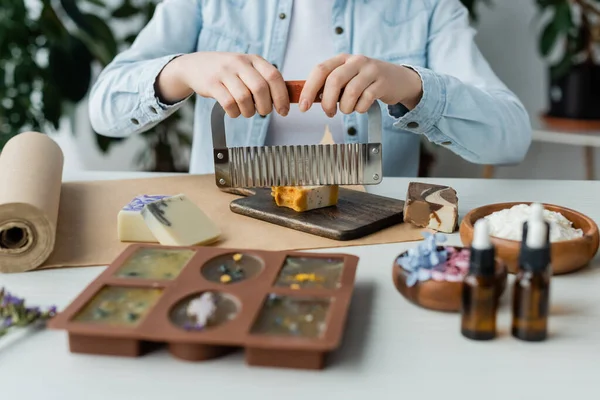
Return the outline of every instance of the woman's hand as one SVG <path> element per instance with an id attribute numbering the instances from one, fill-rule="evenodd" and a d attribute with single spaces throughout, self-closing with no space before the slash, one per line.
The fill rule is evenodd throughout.
<path id="1" fill-rule="evenodd" d="M 337 111 L 337 104 L 339 99 L 339 108 L 342 113 L 349 114 L 355 111 L 362 113 L 366 113 L 374 101 L 379 100 L 386 104 L 391 105 L 400 103 L 409 109 L 413 109 L 420 101 L 422 94 L 422 85 L 420 77 L 412 69 L 359 55 L 341 54 L 320 64 L 312 71 L 307 80 L 300 96 L 300 110 L 303 112 L 309 109 L 313 103 L 319 90 L 323 88 L 321 104 L 322 108 L 329 117 L 333 117 Z M 343 88 L 343 93 L 341 99 L 339 98 Z"/>
<path id="2" fill-rule="evenodd" d="M 190 95 L 195 92 L 201 96 L 214 99 L 219 102 L 230 117 L 235 118 L 241 115 L 250 119 L 257 111 L 260 115 L 268 115 L 274 107 L 281 116 L 287 115 L 289 111 L 289 95 L 283 78 L 280 72 L 271 64 L 258 55 L 217 52 L 198 52 L 181 56 L 171 61 L 160 73 L 156 83 L 156 90 L 162 100 L 168 103 L 174 103 Z"/>

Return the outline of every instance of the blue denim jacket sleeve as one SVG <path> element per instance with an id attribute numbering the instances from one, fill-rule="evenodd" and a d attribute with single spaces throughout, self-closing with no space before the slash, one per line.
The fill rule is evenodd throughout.
<path id="1" fill-rule="evenodd" d="M 156 78 L 167 63 L 182 54 L 194 52 L 196 48 L 196 43 L 202 24 L 200 0 L 165 0 L 158 4 L 153 18 L 140 33 L 130 48 L 120 54 L 102 71 L 90 92 L 89 114 L 92 126 L 95 131 L 105 136 L 122 137 L 148 130 L 180 108 L 184 101 L 171 105 L 162 104 L 156 96 L 154 86 Z"/>
<path id="2" fill-rule="evenodd" d="M 429 26 L 421 31 L 428 32 L 425 64 L 410 65 L 421 77 L 423 85 L 423 96 L 416 108 L 410 111 L 400 105 L 388 106 L 389 115 L 398 131 L 422 135 L 432 142 L 444 146 L 469 162 L 481 164 L 507 164 L 520 162 L 528 151 L 531 141 L 531 127 L 528 114 L 518 99 L 495 75 L 475 44 L 474 32 L 469 23 L 468 12 L 459 0 L 409 0 L 428 2 Z M 197 51 L 198 38 L 203 27 L 203 14 L 214 10 L 205 10 L 205 0 L 164 0 L 158 5 L 154 16 L 130 48 L 120 54 L 104 69 L 91 90 L 89 108 L 91 123 L 95 131 L 106 136 L 122 137 L 146 131 L 176 111 L 184 101 L 171 105 L 162 104 L 156 96 L 154 86 L 156 78 L 167 63 L 179 55 Z M 248 19 L 267 21 L 275 18 L 276 9 L 261 1 L 247 11 L 256 14 Z M 220 14 L 218 24 L 223 29 L 235 22 Z M 392 13 L 397 0 L 389 0 L 387 9 Z M 223 2 L 208 2 L 214 9 Z M 393 45 L 393 38 L 389 38 L 389 46 Z M 251 23 L 248 29 L 255 29 Z M 358 36 L 351 40 L 359 41 Z"/>
<path id="3" fill-rule="evenodd" d="M 423 96 L 417 107 L 410 111 L 401 105 L 388 106 L 389 114 L 395 118 L 394 127 L 426 136 L 430 142 L 442 145 L 468 161 L 481 164 L 506 164 L 517 163 L 523 160 L 531 143 L 531 128 L 529 115 L 519 100 L 496 76 L 476 46 L 474 39 L 474 30 L 470 27 L 468 13 L 459 0 L 438 0 L 430 20 L 431 32 L 428 41 L 428 68 L 408 65 L 422 77 Z"/>

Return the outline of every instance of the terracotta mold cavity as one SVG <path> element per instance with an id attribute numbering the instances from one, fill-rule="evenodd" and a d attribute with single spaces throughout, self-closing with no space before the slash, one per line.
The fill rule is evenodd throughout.
<path id="1" fill-rule="evenodd" d="M 238 314 L 241 308 L 239 300 L 230 294 L 218 292 L 207 291 L 187 297 L 176 304 L 172 309 L 170 313 L 170 319 L 173 324 L 182 329 L 189 331 L 203 331 L 220 326 L 234 319 Z"/>
<path id="2" fill-rule="evenodd" d="M 162 295 L 162 289 L 150 288 L 142 288 L 111 286 L 105 286 L 93 297 L 75 317 L 74 321 L 93 324 L 99 324 L 124 327 L 136 327 L 144 318 L 153 307 Z"/>
<path id="3" fill-rule="evenodd" d="M 255 256 L 242 253 L 227 253 L 211 259 L 204 264 L 201 269 L 201 273 L 204 278 L 210 281 L 225 284 L 231 284 L 247 280 L 259 275 L 262 271 L 264 267 L 264 262 Z"/>
<path id="4" fill-rule="evenodd" d="M 250 331 L 254 334 L 280 336 L 292 336 L 308 338 L 320 338 L 327 328 L 326 323 L 327 315 L 329 310 L 330 300 L 326 298 L 281 296 L 283 295 L 270 294 L 265 301 L 258 317 Z"/>
<path id="5" fill-rule="evenodd" d="M 335 289 L 340 287 L 340 281 L 344 265 L 343 259 L 336 258 L 316 257 L 310 257 L 287 256 L 284 265 L 276 281 L 275 286 L 282 287 L 289 287 L 293 289 L 312 288 Z"/>
<path id="6" fill-rule="evenodd" d="M 194 255 L 195 251 L 189 249 L 155 248 L 146 247 L 148 248 L 140 248 L 131 255 L 116 272 L 115 276 L 119 277 L 128 278 L 159 280 L 172 280 L 177 278 L 183 269 Z"/>

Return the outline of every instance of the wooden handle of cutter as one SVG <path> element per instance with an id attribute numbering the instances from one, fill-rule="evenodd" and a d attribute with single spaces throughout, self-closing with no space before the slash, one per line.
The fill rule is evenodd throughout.
<path id="1" fill-rule="evenodd" d="M 300 99 L 300 95 L 303 89 L 304 85 L 306 81 L 302 80 L 298 80 L 294 81 L 287 81 L 285 82 L 289 95 L 290 103 L 298 103 Z M 314 101 L 316 103 L 321 103 L 321 98 L 323 91 L 322 87 L 317 93 L 317 95 Z M 340 100 L 343 93 L 343 88 L 340 93 Z"/>

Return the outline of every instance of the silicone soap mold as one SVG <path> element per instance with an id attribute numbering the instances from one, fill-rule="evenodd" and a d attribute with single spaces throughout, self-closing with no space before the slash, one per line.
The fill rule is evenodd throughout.
<path id="1" fill-rule="evenodd" d="M 331 254 L 202 247 L 174 247 L 151 244 L 132 244 L 64 310 L 49 322 L 49 327 L 68 331 L 70 352 L 137 357 L 163 344 L 173 356 L 188 361 L 200 361 L 215 358 L 237 349 L 243 349 L 247 365 L 315 369 L 325 368 L 326 355 L 340 346 L 354 286 L 358 257 L 339 253 Z"/>

